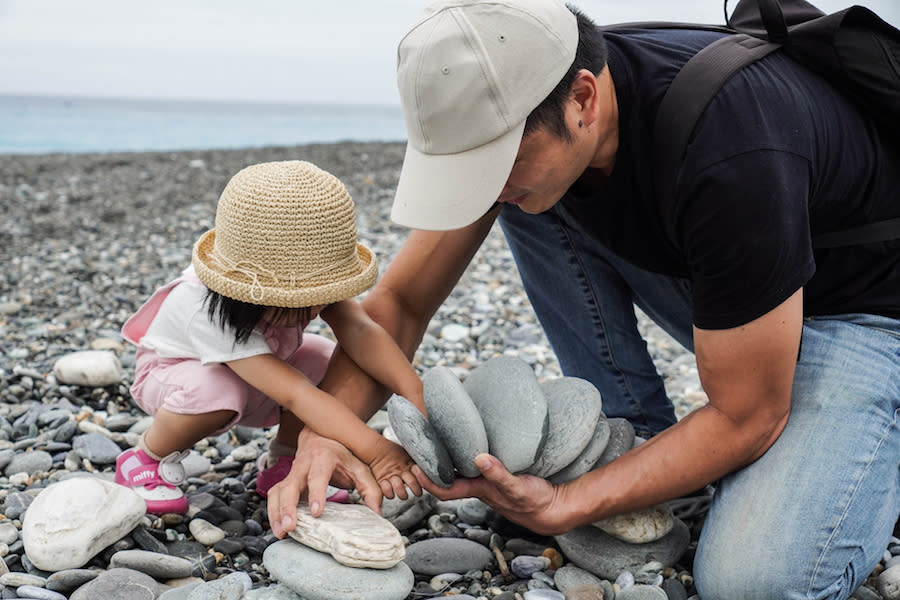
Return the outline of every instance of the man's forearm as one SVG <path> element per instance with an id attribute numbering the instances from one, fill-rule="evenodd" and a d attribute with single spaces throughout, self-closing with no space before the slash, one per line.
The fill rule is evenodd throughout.
<path id="1" fill-rule="evenodd" d="M 788 414 L 753 423 L 736 423 L 712 406 L 706 406 L 689 415 L 670 428 L 612 462 L 578 479 L 563 485 L 562 492 L 566 500 L 559 504 L 571 510 L 565 517 L 566 530 L 618 514 L 652 506 L 691 492 L 754 461 L 778 438 L 787 421 Z"/>

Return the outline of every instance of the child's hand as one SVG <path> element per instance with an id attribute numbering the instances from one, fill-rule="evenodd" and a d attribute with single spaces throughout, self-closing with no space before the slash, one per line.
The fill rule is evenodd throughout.
<path id="1" fill-rule="evenodd" d="M 408 498 L 407 488 L 417 496 L 422 494 L 422 487 L 410 469 L 415 463 L 401 446 L 381 436 L 376 448 L 375 457 L 368 465 L 381 488 L 384 497 L 393 498 L 395 494 L 404 500 Z"/>

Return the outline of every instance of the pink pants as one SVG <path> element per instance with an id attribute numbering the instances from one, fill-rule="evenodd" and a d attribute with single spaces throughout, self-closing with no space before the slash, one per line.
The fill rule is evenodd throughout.
<path id="1" fill-rule="evenodd" d="M 205 365 L 195 359 L 162 358 L 151 350 L 137 348 L 135 379 L 130 391 L 138 405 L 149 415 L 154 415 L 161 408 L 176 414 L 195 415 L 221 410 L 235 411 L 236 415 L 226 426 L 215 432 L 216 436 L 238 424 L 250 427 L 270 427 L 280 422 L 282 406 L 248 384 L 225 365 L 218 363 Z M 317 386 L 324 376 L 335 344 L 331 340 L 315 334 L 304 334 L 302 344 L 286 361 L 300 371 Z"/>

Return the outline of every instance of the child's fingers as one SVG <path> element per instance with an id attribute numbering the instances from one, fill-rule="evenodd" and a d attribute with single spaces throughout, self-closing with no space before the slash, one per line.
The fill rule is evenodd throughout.
<path id="1" fill-rule="evenodd" d="M 388 479 L 378 480 L 378 484 L 384 497 L 391 499 L 395 498 L 394 497 L 394 489 Z"/>
<path id="2" fill-rule="evenodd" d="M 421 496 L 423 491 L 421 486 L 415 476 L 411 471 L 407 470 L 402 473 L 401 476 L 406 488 L 408 488 L 413 494 L 417 496 Z"/>

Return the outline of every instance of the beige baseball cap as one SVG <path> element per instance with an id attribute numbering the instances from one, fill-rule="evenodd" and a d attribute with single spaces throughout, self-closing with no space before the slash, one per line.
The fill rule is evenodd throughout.
<path id="1" fill-rule="evenodd" d="M 576 18 L 560 0 L 439 0 L 429 5 L 418 22 L 402 40 L 398 48 L 398 84 L 408 135 L 407 148 L 391 214 L 392 221 L 405 226 L 429 230 L 457 229 L 476 221 L 498 198 L 513 166 L 528 115 L 550 94 L 572 65 L 579 38 Z"/>

